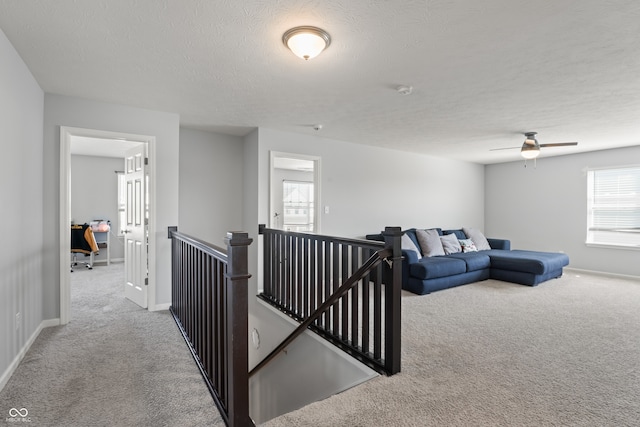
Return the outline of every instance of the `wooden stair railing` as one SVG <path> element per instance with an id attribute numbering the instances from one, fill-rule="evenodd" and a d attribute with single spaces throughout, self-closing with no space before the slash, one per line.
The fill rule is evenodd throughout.
<path id="1" fill-rule="evenodd" d="M 192 237 L 178 232 L 176 227 L 169 227 L 169 236 L 172 240 L 172 303 L 170 311 L 196 363 L 225 423 L 229 426 L 250 427 L 255 425 L 249 414 L 248 341 L 248 248 L 252 241 L 245 232 L 229 232 L 226 239 L 227 251 Z"/>
<path id="2" fill-rule="evenodd" d="M 299 326 L 277 347 L 250 371 L 251 376 L 268 364 L 304 331 L 310 329 L 362 362 L 381 373 L 392 375 L 400 371 L 400 318 L 401 268 L 400 227 L 387 227 L 384 232 L 385 242 L 374 242 L 268 229 L 261 225 L 260 234 L 264 236 L 263 245 L 264 249 L 265 291 L 259 297 L 299 322 Z M 358 267 L 357 263 L 367 253 L 373 254 Z M 384 270 L 384 285 L 382 262 L 389 262 L 389 268 Z"/>

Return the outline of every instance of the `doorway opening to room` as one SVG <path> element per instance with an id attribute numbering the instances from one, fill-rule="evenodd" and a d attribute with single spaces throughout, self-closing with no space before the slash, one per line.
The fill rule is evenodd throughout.
<path id="1" fill-rule="evenodd" d="M 270 227 L 288 231 L 320 233 L 320 217 L 318 211 L 320 191 L 319 187 L 320 157 L 286 153 L 271 152 L 270 173 Z"/>
<path id="2" fill-rule="evenodd" d="M 111 292 L 117 297 L 125 297 L 141 307 L 146 308 L 155 303 L 154 250 L 148 250 L 154 246 L 154 235 L 155 137 L 75 128 L 61 127 L 60 196 L 61 216 L 60 229 L 61 241 L 60 264 L 60 324 L 67 324 L 71 318 L 72 288 L 78 293 L 84 292 L 98 281 L 103 281 L 104 288 L 98 285 L 92 288 L 96 292 Z M 90 228 L 98 251 L 90 250 L 92 256 L 74 253 L 77 242 L 72 244 L 73 228 Z M 80 263 L 73 267 L 74 254 Z M 86 283 L 86 287 L 76 287 L 79 282 Z"/>

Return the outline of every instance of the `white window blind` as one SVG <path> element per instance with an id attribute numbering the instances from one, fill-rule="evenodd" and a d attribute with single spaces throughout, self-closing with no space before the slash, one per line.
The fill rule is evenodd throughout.
<path id="1" fill-rule="evenodd" d="M 126 188 L 125 177 L 124 172 L 116 171 L 117 177 L 118 196 L 117 203 L 118 214 L 117 223 L 117 230 L 116 235 L 120 237 L 123 236 L 122 231 L 125 227 L 126 223 L 125 208 L 126 210 Z"/>
<path id="2" fill-rule="evenodd" d="M 607 169 L 596 169 L 588 171 L 588 220 L 587 243 L 640 248 L 640 166 Z"/>
<path id="3" fill-rule="evenodd" d="M 284 180 L 283 185 L 284 222 L 283 227 L 284 230 L 300 232 L 307 231 L 315 231 L 314 222 L 314 186 L 313 182 L 307 182 Z"/>

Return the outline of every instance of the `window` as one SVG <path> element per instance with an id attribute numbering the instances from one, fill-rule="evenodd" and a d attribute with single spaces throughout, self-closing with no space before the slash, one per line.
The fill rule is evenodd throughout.
<path id="1" fill-rule="evenodd" d="M 118 214 L 117 221 L 117 230 L 116 232 L 117 236 L 123 236 L 122 231 L 125 227 L 126 223 L 126 190 L 125 176 L 123 172 L 116 172 L 117 176 L 117 196 L 118 194 L 117 205 Z"/>
<path id="2" fill-rule="evenodd" d="M 588 170 L 588 198 L 587 244 L 595 244 L 624 247 L 635 247 L 640 248 L 640 166 L 606 169 L 598 169 Z"/>
<path id="3" fill-rule="evenodd" d="M 300 232 L 307 231 L 314 232 L 314 186 L 313 182 L 306 182 L 283 180 L 283 186 L 284 220 L 283 229 L 289 231 L 295 231 Z"/>

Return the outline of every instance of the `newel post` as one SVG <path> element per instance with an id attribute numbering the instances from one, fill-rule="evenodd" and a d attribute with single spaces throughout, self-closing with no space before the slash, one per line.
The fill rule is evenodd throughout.
<path id="1" fill-rule="evenodd" d="M 392 248 L 391 282 L 385 285 L 385 299 L 386 303 L 385 324 L 386 337 L 385 342 L 385 368 L 389 376 L 400 372 L 401 368 L 401 301 L 402 279 L 402 262 L 401 239 L 403 233 L 400 227 L 386 227 L 383 233 L 386 248 Z"/>
<path id="2" fill-rule="evenodd" d="M 228 263 L 226 278 L 226 297 L 227 330 L 230 331 L 227 340 L 228 372 L 229 377 L 227 410 L 229 417 L 229 427 L 255 426 L 249 415 L 249 388 L 248 365 L 248 280 L 251 276 L 248 271 L 248 247 L 253 241 L 246 232 L 228 232 L 226 238 Z"/>

